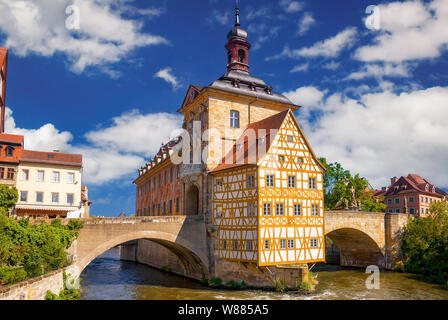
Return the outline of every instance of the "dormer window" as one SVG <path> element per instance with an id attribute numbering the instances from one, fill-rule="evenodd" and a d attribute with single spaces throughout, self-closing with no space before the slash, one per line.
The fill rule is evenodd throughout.
<path id="1" fill-rule="evenodd" d="M 429 190 L 429 186 L 430 185 L 426 184 L 425 189 L 426 192 L 430 191 Z"/>
<path id="2" fill-rule="evenodd" d="M 234 110 L 231 110 L 230 113 L 230 127 L 233 128 L 238 128 L 240 127 L 239 116 L 239 112 Z"/>
<path id="3" fill-rule="evenodd" d="M 432 188 L 432 192 L 435 193 L 436 191 L 436 189 L 434 185 Z"/>
<path id="4" fill-rule="evenodd" d="M 11 158 L 9 157 L 13 157 L 14 148 L 10 146 L 7 146 L 5 150 L 5 153 L 6 157 Z"/>

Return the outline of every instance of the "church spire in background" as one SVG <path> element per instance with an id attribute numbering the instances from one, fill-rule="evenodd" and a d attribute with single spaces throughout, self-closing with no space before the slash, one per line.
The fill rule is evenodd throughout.
<path id="1" fill-rule="evenodd" d="M 235 27 L 239 27 L 240 25 L 239 7 L 238 1 L 239 0 L 236 0 L 235 15 Z"/>

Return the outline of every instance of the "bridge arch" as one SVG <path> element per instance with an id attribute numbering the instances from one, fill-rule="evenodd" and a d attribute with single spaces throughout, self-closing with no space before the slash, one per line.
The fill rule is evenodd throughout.
<path id="1" fill-rule="evenodd" d="M 207 258 L 204 254 L 195 250 L 195 245 L 181 236 L 161 231 L 145 230 L 120 234 L 112 237 L 106 241 L 95 244 L 90 246 L 89 250 L 77 250 L 78 254 L 76 258 L 76 262 L 72 270 L 72 274 L 79 276 L 86 267 L 98 256 L 112 248 L 130 241 L 144 239 L 152 241 L 166 248 L 176 255 L 182 263 L 186 272 L 186 276 L 198 278 L 208 277 Z M 77 243 L 77 246 L 84 247 L 84 243 Z M 82 237 L 80 240 L 83 241 Z"/>
<path id="2" fill-rule="evenodd" d="M 383 268 L 385 264 L 384 248 L 380 247 L 375 239 L 367 233 L 357 228 L 345 227 L 341 227 L 330 231 L 325 234 L 328 237 L 336 244 L 340 251 L 340 264 L 344 266 L 365 267 L 369 265 L 377 265 L 381 268 Z"/>

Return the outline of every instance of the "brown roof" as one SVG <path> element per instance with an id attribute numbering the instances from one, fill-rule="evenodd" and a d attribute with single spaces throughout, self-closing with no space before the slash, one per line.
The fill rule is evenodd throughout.
<path id="1" fill-rule="evenodd" d="M 410 174 L 406 177 L 403 176 L 390 186 L 387 191 L 384 195 L 387 196 L 415 192 L 427 194 L 429 195 L 442 197 L 446 195 L 444 191 L 436 187 L 431 183 L 420 176 L 416 174 Z M 428 191 L 426 191 L 426 185 L 428 185 Z M 434 186 L 435 192 L 432 191 Z"/>
<path id="2" fill-rule="evenodd" d="M 29 162 L 41 163 L 56 164 L 74 166 L 82 166 L 82 154 L 72 154 L 52 152 L 44 152 L 27 150 L 23 150 L 22 156 L 20 161 Z"/>
<path id="3" fill-rule="evenodd" d="M 14 135 L 2 133 L 0 135 L 0 142 L 10 143 L 23 145 L 24 140 L 24 136 L 22 135 Z"/>
<path id="4" fill-rule="evenodd" d="M 289 109 L 277 114 L 249 125 L 228 153 L 222 160 L 221 163 L 211 172 L 214 172 L 241 166 L 251 164 L 256 164 L 260 158 L 262 158 L 269 149 L 272 141 L 274 140 L 276 134 L 271 137 L 271 131 L 272 130 L 279 130 L 284 120 L 290 111 Z M 248 139 L 248 133 L 250 130 L 254 130 L 256 139 Z M 242 145 L 244 142 L 244 152 L 235 150 L 237 145 Z M 263 144 L 258 145 L 258 139 L 265 138 Z M 251 154 L 255 157 L 249 160 L 249 150 L 251 150 Z M 263 147 L 262 152 L 258 152 L 258 147 Z M 272 134 L 277 132 L 273 131 Z"/>

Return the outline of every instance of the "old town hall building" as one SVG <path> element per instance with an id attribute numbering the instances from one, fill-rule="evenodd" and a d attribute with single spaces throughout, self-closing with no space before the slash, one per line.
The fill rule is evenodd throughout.
<path id="1" fill-rule="evenodd" d="M 225 261 L 251 263 L 260 266 L 287 265 L 325 260 L 324 241 L 323 169 L 301 129 L 293 113 L 300 108 L 284 96 L 273 92 L 273 88 L 249 73 L 249 49 L 248 34 L 240 27 L 239 12 L 237 7 L 235 26 L 227 35 L 227 73 L 208 86 L 203 87 L 191 85 L 184 101 L 178 112 L 184 115 L 184 135 L 164 145 L 152 160 L 139 170 L 139 177 L 134 181 L 137 190 L 136 205 L 136 216 L 203 215 L 208 231 L 216 234 L 214 246 L 218 258 Z M 195 136 L 206 137 L 200 141 L 200 154 L 188 148 L 195 145 Z M 188 161 L 179 164 L 176 160 L 181 156 Z"/>

